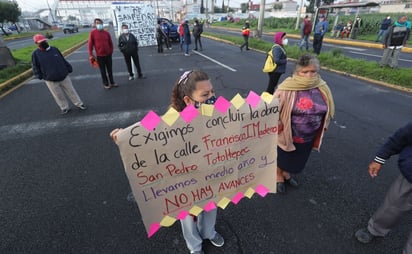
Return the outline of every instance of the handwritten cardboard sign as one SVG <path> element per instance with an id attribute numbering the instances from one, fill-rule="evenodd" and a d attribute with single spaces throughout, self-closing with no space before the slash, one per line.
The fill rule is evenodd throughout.
<path id="1" fill-rule="evenodd" d="M 155 14 L 155 10 L 152 5 L 148 2 L 137 2 L 133 4 L 112 4 L 112 7 L 114 19 L 114 23 L 117 29 L 120 33 L 122 30 L 121 28 L 123 24 L 129 25 L 128 26 L 129 33 L 132 33 L 137 39 L 139 43 L 139 47 L 142 46 L 150 46 L 157 45 L 156 32 L 157 18 Z"/>
<path id="2" fill-rule="evenodd" d="M 161 226 L 170 226 L 178 219 L 183 219 L 189 214 L 198 215 L 202 210 L 209 211 L 218 207 L 224 208 L 231 202 L 236 204 L 245 196 L 250 198 L 255 192 L 264 197 L 268 192 L 275 192 L 276 180 L 278 119 L 279 117 L 278 100 L 265 92 L 260 96 L 251 91 L 246 99 L 237 94 L 230 102 L 223 97 L 219 97 L 214 105 L 203 105 L 199 110 L 190 105 L 181 112 L 171 109 L 161 117 L 151 111 L 139 122 L 120 131 L 117 136 L 118 144 L 126 173 L 147 231 L 150 238 Z"/>

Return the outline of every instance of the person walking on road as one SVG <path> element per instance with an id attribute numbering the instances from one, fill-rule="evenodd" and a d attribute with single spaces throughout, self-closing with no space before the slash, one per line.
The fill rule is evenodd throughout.
<path id="1" fill-rule="evenodd" d="M 379 42 L 380 38 L 384 38 L 385 34 L 388 30 L 392 23 L 391 17 L 389 16 L 388 16 L 384 19 L 383 19 L 380 25 L 380 28 L 376 38 L 375 42 Z"/>
<path id="2" fill-rule="evenodd" d="M 189 46 L 191 43 L 191 37 L 189 25 L 189 21 L 187 20 L 186 19 L 183 25 L 184 37 L 184 43 L 185 47 L 184 49 L 185 51 L 184 55 L 186 56 L 190 56 L 189 51 Z"/>
<path id="3" fill-rule="evenodd" d="M 185 71 L 175 83 L 172 89 L 171 102 L 171 107 L 180 113 L 187 105 L 192 105 L 197 108 L 199 108 L 201 104 L 214 104 L 216 99 L 213 87 L 209 77 L 205 72 L 198 70 Z M 187 247 L 191 254 L 203 254 L 202 245 L 204 239 L 208 239 L 215 247 L 222 247 L 225 243 L 224 239 L 215 229 L 217 213 L 217 208 L 207 212 L 203 211 L 196 216 L 191 214 L 187 215 L 185 219 L 180 219 L 183 234 Z M 115 129 L 109 134 L 116 143 L 117 141 L 117 133 L 122 129 Z"/>
<path id="4" fill-rule="evenodd" d="M 388 65 L 392 68 L 398 68 L 398 61 L 399 57 L 402 47 L 406 46 L 407 42 L 409 39 L 411 29 L 410 24 L 407 20 L 407 16 L 404 15 L 399 17 L 397 21 L 388 30 L 383 39 L 383 46 L 384 50 L 383 55 L 379 63 L 380 67 L 384 67 Z"/>
<path id="5" fill-rule="evenodd" d="M 104 88 L 107 90 L 113 87 L 118 87 L 113 78 L 112 64 L 113 44 L 112 39 L 110 33 L 103 29 L 103 21 L 99 18 L 95 18 L 94 22 L 96 29 L 93 29 L 90 33 L 88 43 L 88 48 L 89 58 L 96 58 L 98 63 L 103 83 Z M 95 57 L 93 53 L 94 49 L 96 53 Z"/>
<path id="6" fill-rule="evenodd" d="M 376 177 L 387 160 L 394 155 L 399 155 L 398 160 L 398 166 L 401 173 L 392 184 L 387 192 L 382 205 L 375 212 L 369 220 L 367 227 L 357 230 L 354 237 L 361 243 L 370 243 L 375 237 L 383 237 L 401 220 L 403 216 L 409 213 L 412 209 L 412 122 L 409 123 L 395 131 L 379 149 L 374 159 L 369 165 L 368 170 L 369 174 L 372 178 Z M 407 254 L 412 253 L 412 232 L 411 232 L 402 253 Z"/>
<path id="7" fill-rule="evenodd" d="M 319 150 L 324 133 L 327 129 L 330 121 L 334 116 L 335 109 L 332 94 L 326 82 L 322 80 L 319 74 L 320 64 L 316 56 L 308 54 L 303 54 L 297 61 L 293 76 L 286 79 L 280 84 L 273 96 L 279 99 L 279 121 L 277 169 L 277 193 L 286 193 L 286 184 L 296 188 L 299 186 L 298 181 L 290 175 L 302 172 L 311 153 L 312 149 Z"/>
<path id="8" fill-rule="evenodd" d="M 183 20 L 178 27 L 179 36 L 179 40 L 180 50 L 183 51 L 184 37 L 184 30 L 183 26 L 184 22 Z"/>
<path id="9" fill-rule="evenodd" d="M 272 51 L 273 61 L 276 65 L 276 67 L 274 71 L 268 73 L 269 78 L 268 87 L 267 86 L 266 92 L 273 94 L 277 85 L 281 75 L 286 72 L 287 58 L 287 54 L 285 49 L 283 48 L 288 44 L 288 40 L 285 32 L 277 32 L 274 37 L 274 43 L 275 43 L 272 48 Z"/>
<path id="10" fill-rule="evenodd" d="M 313 45 L 314 53 L 318 55 L 320 54 L 321 49 L 324 36 L 327 33 L 329 24 L 324 15 L 321 15 L 319 19 L 319 20 L 315 26 L 314 33 Z"/>
<path id="11" fill-rule="evenodd" d="M 195 48 L 194 50 L 198 51 L 198 45 L 199 43 L 199 48 L 201 52 L 202 50 L 201 35 L 203 32 L 203 24 L 201 23 L 197 20 L 195 20 L 194 25 L 192 32 L 195 40 Z"/>
<path id="12" fill-rule="evenodd" d="M 61 114 L 67 114 L 70 110 L 68 102 L 65 96 L 66 95 L 79 110 L 86 110 L 87 108 L 83 103 L 73 86 L 69 75 L 73 70 L 71 64 L 66 60 L 58 49 L 49 45 L 46 36 L 39 34 L 33 36 L 34 43 L 39 47 L 32 52 L 32 65 L 34 76 L 40 80 L 45 80 L 45 82 L 54 99 L 61 110 Z"/>
<path id="13" fill-rule="evenodd" d="M 242 27 L 242 34 L 244 41 L 244 43 L 240 46 L 240 50 L 243 51 L 243 47 L 245 47 L 247 51 L 248 50 L 249 50 L 248 42 L 250 34 L 250 24 L 248 20 L 246 20 L 245 23 L 244 27 Z"/>
<path id="14" fill-rule="evenodd" d="M 157 22 L 156 32 L 157 46 L 157 52 L 159 53 L 163 53 L 163 40 L 164 36 L 165 36 L 161 26 L 161 22 L 159 19 Z"/>
<path id="15" fill-rule="evenodd" d="M 312 23 L 309 16 L 307 15 L 306 15 L 301 25 L 301 40 L 299 48 L 299 49 L 301 52 L 304 45 L 306 49 L 306 51 L 309 51 L 309 39 L 312 29 Z"/>
<path id="16" fill-rule="evenodd" d="M 142 79 L 146 77 L 142 74 L 139 58 L 138 51 L 138 42 L 135 36 L 131 33 L 129 33 L 128 26 L 129 25 L 123 24 L 122 27 L 122 33 L 119 37 L 118 42 L 118 46 L 121 52 L 123 53 L 129 74 L 129 80 L 133 80 L 134 78 L 134 74 L 132 68 L 131 62 L 132 58 L 137 69 L 138 75 L 138 79 Z"/>

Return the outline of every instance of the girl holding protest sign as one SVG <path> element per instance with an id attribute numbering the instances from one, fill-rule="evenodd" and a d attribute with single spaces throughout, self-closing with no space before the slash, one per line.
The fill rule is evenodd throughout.
<path id="1" fill-rule="evenodd" d="M 205 72 L 198 70 L 184 72 L 182 76 L 177 80 L 172 90 L 171 101 L 171 107 L 180 113 L 187 105 L 192 105 L 197 108 L 199 108 L 201 104 L 215 104 L 216 99 L 212 84 L 208 76 Z M 199 254 L 203 253 L 202 248 L 203 239 L 209 239 L 212 244 L 217 247 L 220 247 L 224 245 L 224 240 L 222 236 L 215 231 L 215 227 L 217 212 L 217 208 L 208 212 L 203 211 L 196 216 L 192 215 L 188 215 L 186 218 L 181 220 L 181 223 L 183 235 L 190 253 Z M 116 143 L 117 141 L 117 134 L 120 129 L 115 129 L 109 134 Z"/>
<path id="2" fill-rule="evenodd" d="M 308 54 L 303 54 L 297 61 L 293 75 L 282 82 L 274 93 L 275 97 L 279 98 L 280 117 L 279 122 L 277 170 L 277 193 L 285 193 L 285 183 L 298 188 L 298 182 L 289 174 L 296 174 L 301 172 L 304 168 L 312 149 L 319 150 L 325 129 L 326 130 L 331 119 L 334 115 L 334 101 L 330 90 L 326 82 L 322 80 L 319 74 L 320 64 L 316 56 Z"/>

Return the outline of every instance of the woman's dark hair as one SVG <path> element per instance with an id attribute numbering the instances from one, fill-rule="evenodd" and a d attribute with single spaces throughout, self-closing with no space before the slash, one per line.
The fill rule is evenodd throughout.
<path id="1" fill-rule="evenodd" d="M 192 97 L 193 92 L 197 89 L 196 84 L 200 81 L 210 80 L 208 76 L 205 72 L 198 70 L 190 70 L 192 71 L 187 71 L 176 81 L 172 90 L 171 101 L 171 107 L 180 112 L 187 106 L 183 99 L 186 96 Z"/>

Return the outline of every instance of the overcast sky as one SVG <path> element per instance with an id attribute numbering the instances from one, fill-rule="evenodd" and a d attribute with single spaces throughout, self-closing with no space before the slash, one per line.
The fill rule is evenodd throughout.
<path id="1" fill-rule="evenodd" d="M 22 11 L 30 11 L 34 12 L 40 9 L 47 9 L 48 7 L 48 3 L 52 8 L 54 5 L 56 0 L 17 0 L 17 2 Z M 230 0 L 229 3 L 231 7 L 240 7 L 240 3 L 249 1 L 247 0 Z M 217 6 L 221 6 L 222 1 L 221 0 L 217 0 Z M 256 4 L 260 3 L 260 0 L 251 0 Z M 227 0 L 225 0 L 225 4 L 227 4 Z M 265 1 L 268 2 L 268 0 Z"/>

